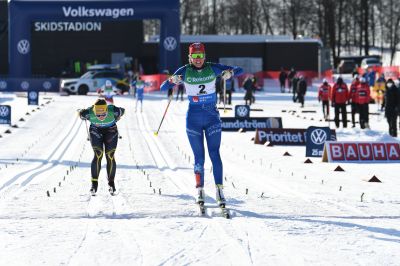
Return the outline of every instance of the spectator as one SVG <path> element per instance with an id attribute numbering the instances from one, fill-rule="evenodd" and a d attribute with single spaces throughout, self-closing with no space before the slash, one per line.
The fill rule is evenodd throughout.
<path id="1" fill-rule="evenodd" d="M 367 75 L 368 79 L 368 83 L 371 88 L 373 88 L 375 84 L 376 77 L 376 73 L 374 69 L 370 68 Z"/>
<path id="2" fill-rule="evenodd" d="M 245 91 L 246 91 L 245 94 L 244 98 L 245 102 L 246 105 L 250 105 L 255 102 L 255 98 L 253 94 L 256 88 L 255 83 L 255 78 L 251 76 L 248 76 L 244 82 L 243 86 Z M 249 104 L 246 103 L 250 102 L 249 103 Z"/>
<path id="3" fill-rule="evenodd" d="M 385 109 L 385 116 L 387 120 L 389 127 L 389 134 L 394 137 L 397 137 L 397 118 L 399 114 L 400 109 L 400 89 L 395 85 L 393 80 L 389 78 L 386 84 L 385 100 L 386 104 Z"/>
<path id="4" fill-rule="evenodd" d="M 323 79 L 323 83 L 322 84 L 319 88 L 318 93 L 318 100 L 319 102 L 322 101 L 322 105 L 323 115 L 325 120 L 329 119 L 329 98 L 331 90 L 331 86 L 329 84 L 326 79 Z"/>
<path id="5" fill-rule="evenodd" d="M 357 75 L 354 78 L 350 87 L 349 103 L 351 104 L 351 109 L 352 125 L 353 129 L 355 126 L 355 115 L 358 111 L 357 95 L 357 91 L 360 85 L 359 79 Z"/>
<path id="6" fill-rule="evenodd" d="M 369 85 L 366 81 L 364 77 L 363 77 L 361 78 L 360 79 L 360 84 L 358 90 L 357 88 L 356 96 L 357 94 L 356 99 L 358 104 L 358 108 L 360 120 L 360 125 L 361 129 L 369 128 L 369 111 L 370 91 Z"/>
<path id="7" fill-rule="evenodd" d="M 298 98 L 297 97 L 297 86 L 299 79 L 297 76 L 294 76 L 292 80 L 293 92 L 293 102 L 297 102 Z"/>
<path id="8" fill-rule="evenodd" d="M 353 70 L 352 75 L 353 79 L 356 75 L 357 77 L 359 73 L 358 72 L 358 64 L 356 64 Z"/>
<path id="9" fill-rule="evenodd" d="M 299 83 L 298 81 L 297 88 L 298 97 L 300 104 L 301 102 L 301 107 L 304 107 L 304 102 L 305 96 L 307 89 L 307 83 L 304 77 L 305 76 L 300 76 Z"/>
<path id="10" fill-rule="evenodd" d="M 181 100 L 182 101 L 183 101 L 184 85 L 185 84 L 181 83 L 177 85 L 177 90 L 176 101 L 178 101 L 179 97 L 180 94 L 181 98 L 180 96 Z"/>
<path id="11" fill-rule="evenodd" d="M 342 123 L 344 128 L 348 127 L 347 126 L 347 118 L 346 103 L 348 99 L 348 88 L 346 84 L 343 81 L 342 77 L 339 77 L 336 83 L 333 87 L 332 92 L 332 105 L 335 109 L 335 119 L 334 117 L 336 127 L 339 128 L 340 124 L 339 115 L 341 112 L 342 116 Z"/>
<path id="12" fill-rule="evenodd" d="M 230 105 L 232 104 L 232 93 L 234 90 L 234 79 L 232 78 L 225 80 L 226 95 L 227 99 L 225 100 L 227 100 L 227 104 Z"/>
<path id="13" fill-rule="evenodd" d="M 382 73 L 376 81 L 374 88 L 374 89 L 376 92 L 376 96 L 378 101 L 380 101 L 381 105 L 381 111 L 383 111 L 385 104 L 385 96 L 386 84 L 386 80 L 384 74 Z"/>
<path id="14" fill-rule="evenodd" d="M 284 69 L 285 68 L 281 68 L 281 73 L 280 71 L 279 77 L 281 92 L 283 93 L 285 92 L 285 88 L 286 80 L 288 77 L 288 75 Z"/>
<path id="15" fill-rule="evenodd" d="M 293 67 L 292 67 L 288 75 L 287 80 L 288 78 L 288 83 L 289 91 L 290 93 L 290 89 L 293 88 L 294 88 L 295 91 L 296 87 L 297 86 L 292 86 L 293 79 L 294 79 L 297 73 Z"/>

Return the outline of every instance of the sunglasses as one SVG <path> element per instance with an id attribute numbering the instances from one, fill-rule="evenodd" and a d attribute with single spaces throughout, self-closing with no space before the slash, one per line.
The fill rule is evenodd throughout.
<path id="1" fill-rule="evenodd" d="M 204 58 L 204 54 L 202 53 L 194 53 L 190 55 L 192 57 L 190 58 L 197 59 L 203 59 Z"/>
<path id="2" fill-rule="evenodd" d="M 96 114 L 96 118 L 97 117 L 101 118 L 106 116 L 108 114 L 106 113 L 102 114 Z"/>

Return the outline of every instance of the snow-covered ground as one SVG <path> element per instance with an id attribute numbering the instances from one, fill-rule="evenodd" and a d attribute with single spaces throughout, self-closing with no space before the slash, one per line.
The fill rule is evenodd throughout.
<path id="1" fill-rule="evenodd" d="M 193 157 L 185 132 L 185 116 L 187 102 L 172 102 L 158 137 L 154 135 L 167 104 L 164 94 L 146 94 L 143 113 L 134 113 L 134 99 L 129 96 L 116 97 L 115 104 L 128 110 L 118 124 L 121 136 L 116 153 L 117 169 L 116 186 L 120 193 L 113 198 L 108 194 L 106 184 L 105 159 L 100 177 L 98 197 L 89 197 L 90 179 L 90 164 L 93 156 L 84 123 L 77 117 L 76 109 L 91 106 L 97 97 L 41 95 L 39 109 L 27 105 L 25 98 L 10 94 L 0 94 L 0 103 L 13 105 L 13 122 L 18 128 L 0 126 L 0 259 L 0 265 L 331 265 L 400 265 L 400 183 L 399 164 L 341 164 L 345 172 L 334 172 L 337 164 L 323 163 L 320 159 L 312 158 L 313 164 L 305 164 L 305 147 L 280 146 L 268 147 L 253 144 L 251 140 L 255 133 L 223 132 L 221 152 L 224 166 L 225 194 L 233 216 L 231 220 L 223 219 L 215 205 L 215 192 L 210 161 L 206 159 L 206 186 L 208 212 L 206 217 L 199 217 L 195 203 L 195 182 L 192 169 Z M 301 113 L 299 105 L 292 102 L 290 93 L 281 94 L 275 85 L 267 84 L 266 91 L 258 93 L 255 108 L 262 108 L 264 112 L 253 112 L 257 116 L 282 116 L 284 128 L 306 128 L 311 125 L 329 125 L 321 121 L 321 108 L 316 99 L 315 87 L 308 92 L 304 110 L 316 110 L 318 113 Z M 350 129 L 337 129 L 338 140 L 396 140 L 387 135 L 387 124 L 383 116 L 373 115 L 370 119 L 371 130 Z M 234 104 L 243 104 L 243 93 L 234 93 Z M 370 183 L 365 180 L 377 176 L 383 183 Z M 300 117 L 281 110 L 298 110 Z M 293 156 L 282 156 L 286 150 Z M 370 111 L 376 111 L 377 107 L 373 104 Z M 10 128 L 11 134 L 3 133 Z M 222 115 L 233 116 L 231 112 Z"/>

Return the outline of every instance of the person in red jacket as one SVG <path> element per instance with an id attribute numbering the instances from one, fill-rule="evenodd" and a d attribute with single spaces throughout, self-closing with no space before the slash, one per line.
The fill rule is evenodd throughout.
<path id="1" fill-rule="evenodd" d="M 350 87 L 349 101 L 351 105 L 351 110 L 352 126 L 354 129 L 355 125 L 355 115 L 358 111 L 357 95 L 357 91 L 360 84 L 359 80 L 358 75 L 355 75 L 355 76 Z"/>
<path id="2" fill-rule="evenodd" d="M 331 91 L 331 87 L 328 83 L 326 79 L 323 79 L 323 83 L 322 84 L 319 88 L 318 93 L 318 99 L 319 103 L 322 99 L 322 107 L 324 118 L 325 120 L 329 119 L 329 96 Z"/>
<path id="3" fill-rule="evenodd" d="M 358 104 L 359 115 L 360 119 L 360 126 L 362 129 L 369 128 L 369 111 L 370 93 L 370 89 L 369 85 L 364 77 L 363 77 L 361 78 L 360 79 L 360 84 L 357 90 L 356 95 L 356 100 Z"/>
<path id="4" fill-rule="evenodd" d="M 340 124 L 339 115 L 340 112 L 342 115 L 342 119 L 343 127 L 346 128 L 347 126 L 347 116 L 346 103 L 348 100 L 348 88 L 341 77 L 339 77 L 336 83 L 333 87 L 332 92 L 332 105 L 335 109 L 335 119 L 334 117 L 336 127 L 338 128 Z"/>

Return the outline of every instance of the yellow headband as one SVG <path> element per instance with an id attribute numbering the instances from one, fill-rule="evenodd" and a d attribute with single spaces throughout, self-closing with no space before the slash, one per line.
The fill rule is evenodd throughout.
<path id="1" fill-rule="evenodd" d="M 93 110 L 95 114 L 102 114 L 106 112 L 107 112 L 107 104 L 103 104 L 101 105 L 95 105 L 93 106 Z"/>

